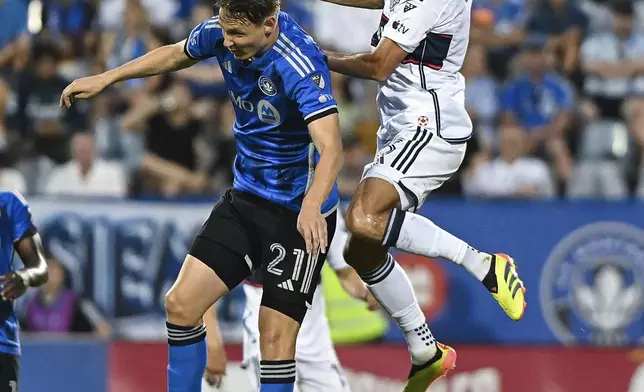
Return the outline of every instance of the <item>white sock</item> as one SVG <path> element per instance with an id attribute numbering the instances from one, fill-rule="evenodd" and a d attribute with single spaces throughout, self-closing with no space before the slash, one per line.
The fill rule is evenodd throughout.
<path id="1" fill-rule="evenodd" d="M 395 209 L 391 213 L 383 243 L 386 246 L 391 246 L 403 251 L 428 257 L 442 257 L 457 264 L 461 265 L 480 281 L 488 274 L 491 264 L 491 258 L 489 254 L 481 252 L 468 245 L 467 243 L 444 230 L 439 227 L 430 220 L 420 215 Z"/>
<path id="2" fill-rule="evenodd" d="M 361 275 L 361 277 L 380 304 L 404 332 L 411 358 L 413 364 L 420 365 L 429 361 L 436 354 L 436 347 L 435 340 L 427 326 L 425 316 L 420 308 L 414 293 L 412 285 L 402 268 L 389 253 L 384 263 L 374 271 Z"/>

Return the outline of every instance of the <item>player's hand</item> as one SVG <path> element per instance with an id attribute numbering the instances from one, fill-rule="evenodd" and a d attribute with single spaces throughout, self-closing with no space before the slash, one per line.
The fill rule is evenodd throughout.
<path id="1" fill-rule="evenodd" d="M 12 271 L 7 274 L 0 277 L 0 282 L 2 286 L 1 296 L 3 300 L 8 301 L 12 301 L 18 298 L 23 295 L 26 291 L 28 287 L 28 279 L 24 274 L 19 271 Z"/>
<path id="2" fill-rule="evenodd" d="M 97 95 L 110 85 L 108 78 L 103 74 L 99 74 L 93 76 L 76 79 L 63 90 L 60 100 L 60 107 L 70 107 L 75 99 L 88 99 Z"/>
<path id="3" fill-rule="evenodd" d="M 218 343 L 208 345 L 208 355 L 206 368 L 204 374 L 204 378 L 209 385 L 218 388 L 220 388 L 223 378 L 226 373 L 226 368 L 227 358 L 222 344 Z"/>
<path id="4" fill-rule="evenodd" d="M 355 270 L 351 266 L 335 272 L 336 273 L 340 282 L 345 291 L 354 298 L 364 301 L 367 305 L 368 310 L 373 311 L 381 309 L 379 303 L 368 289 Z"/>
<path id="5" fill-rule="evenodd" d="M 304 202 L 298 217 L 297 226 L 298 231 L 303 237 L 306 243 L 307 251 L 310 254 L 316 254 L 320 251 L 325 254 L 328 245 L 327 226 L 325 219 L 322 215 L 320 206 L 310 205 Z"/>

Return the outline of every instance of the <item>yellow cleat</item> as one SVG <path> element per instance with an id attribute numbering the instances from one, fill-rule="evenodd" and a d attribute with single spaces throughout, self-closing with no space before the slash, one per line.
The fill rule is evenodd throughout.
<path id="1" fill-rule="evenodd" d="M 434 358 L 423 365 L 413 365 L 403 392 L 425 392 L 430 385 L 439 378 L 444 376 L 450 371 L 454 369 L 456 363 L 457 355 L 454 349 L 450 347 L 436 342 L 437 352 Z"/>
<path id="2" fill-rule="evenodd" d="M 514 261 L 509 255 L 499 253 L 492 255 L 492 264 L 494 268 L 496 280 L 496 287 L 493 287 L 491 291 L 492 295 L 510 318 L 515 321 L 519 321 L 523 317 L 527 304 L 525 300 L 525 287 L 518 275 Z"/>

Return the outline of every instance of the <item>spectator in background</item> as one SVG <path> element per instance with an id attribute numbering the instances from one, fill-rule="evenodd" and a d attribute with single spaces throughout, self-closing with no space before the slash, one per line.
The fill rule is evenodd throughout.
<path id="1" fill-rule="evenodd" d="M 87 123 L 86 113 L 88 105 L 80 105 L 77 109 L 65 110 L 59 107 L 60 92 L 69 82 L 58 75 L 57 70 L 60 58 L 60 52 L 53 42 L 45 41 L 39 41 L 32 50 L 32 68 L 22 75 L 18 88 L 18 118 L 21 134 L 32 142 L 33 152 L 36 156 L 44 155 L 57 163 L 63 163 L 69 159 L 69 140 L 74 132 L 85 127 Z"/>
<path id="2" fill-rule="evenodd" d="M 153 32 L 148 18 L 149 14 L 139 0 L 126 0 L 126 6 L 123 10 L 123 25 L 114 30 L 103 32 L 100 53 L 101 59 L 107 68 L 114 68 L 124 64 L 162 45 Z M 128 80 L 116 88 L 123 90 L 127 99 L 129 103 L 138 98 L 140 94 L 150 92 L 157 88 L 162 78 L 158 77 Z"/>
<path id="3" fill-rule="evenodd" d="M 533 36 L 524 42 L 521 61 L 523 73 L 508 82 L 501 96 L 502 120 L 504 125 L 516 126 L 527 131 L 528 135 L 528 154 L 546 155 L 552 159 L 559 179 L 564 182 L 568 179 L 572 170 L 572 160 L 570 150 L 567 143 L 568 133 L 573 119 L 574 103 L 574 93 L 568 81 L 551 71 L 545 49 L 546 41 L 542 36 Z"/>
<path id="4" fill-rule="evenodd" d="M 65 286 L 66 280 L 66 272 L 61 263 L 51 258 L 48 262 L 48 280 L 26 304 L 23 316 L 20 321 L 22 330 L 26 332 L 49 333 L 55 334 L 66 333 L 91 333 L 100 337 L 108 337 L 111 333 L 111 328 L 99 310 L 88 300 L 80 297 Z"/>
<path id="5" fill-rule="evenodd" d="M 483 0 L 474 2 L 472 13 L 471 42 L 476 44 L 483 45 L 488 51 L 487 59 L 490 69 L 496 78 L 502 80 L 506 78 L 509 72 L 509 67 L 518 50 L 519 45 L 525 37 L 525 25 L 527 17 L 526 6 L 524 0 Z M 471 47 L 468 51 L 468 56 L 471 56 Z"/>
<path id="6" fill-rule="evenodd" d="M 602 119 L 618 120 L 625 119 L 631 131 L 634 135 L 640 147 L 644 149 L 644 33 L 634 30 L 634 10 L 632 2 L 627 0 L 620 0 L 612 4 L 613 26 L 611 30 L 592 35 L 584 41 L 582 49 L 582 68 L 587 75 L 584 87 L 585 99 L 581 106 L 583 115 L 587 121 L 596 121 Z"/>
<path id="7" fill-rule="evenodd" d="M 490 162 L 480 158 L 473 160 L 469 168 L 465 171 L 462 183 L 466 195 L 487 198 L 551 198 L 555 196 L 555 187 L 547 164 L 539 159 L 527 156 L 528 134 L 517 126 L 504 126 L 499 133 L 499 156 Z"/>
<path id="8" fill-rule="evenodd" d="M 22 173 L 17 170 L 7 166 L 10 160 L 9 151 L 9 144 L 8 129 L 5 125 L 5 110 L 9 96 L 9 88 L 0 78 L 0 188 L 16 191 L 22 193 L 26 193 L 27 191 L 26 181 Z"/>
<path id="9" fill-rule="evenodd" d="M 466 109 L 472 120 L 474 127 L 474 134 L 477 139 L 480 150 L 488 153 L 496 150 L 497 145 L 497 122 L 499 113 L 498 88 L 496 82 L 489 73 L 486 64 L 486 50 L 482 45 L 471 44 L 468 49 L 468 53 L 465 59 L 462 69 L 462 73 L 466 80 L 467 86 L 465 94 Z"/>
<path id="10" fill-rule="evenodd" d="M 23 52 L 28 45 L 27 12 L 28 2 L 24 0 L 0 0 L 0 68 L 10 65 L 15 58 Z"/>
<path id="11" fill-rule="evenodd" d="M 122 118 L 122 128 L 131 132 L 142 132 L 145 141 L 146 151 L 140 159 L 140 171 L 144 178 L 153 188 L 167 196 L 174 196 L 185 193 L 201 193 L 208 184 L 207 175 L 198 165 L 198 158 L 195 145 L 202 130 L 202 125 L 193 112 L 194 108 L 190 90 L 186 85 L 180 82 L 175 82 L 161 98 L 142 99 Z"/>
<path id="12" fill-rule="evenodd" d="M 94 196 L 104 196 L 124 198 L 127 194 L 127 182 L 123 168 L 119 162 L 107 162 L 97 158 L 94 137 L 86 133 L 77 133 L 72 140 L 72 160 L 69 162 L 54 169 L 45 188 L 45 193 L 51 195 Z"/>
<path id="13" fill-rule="evenodd" d="M 579 48 L 587 26 L 587 18 L 575 0 L 537 0 L 526 28 L 530 34 L 539 34 L 548 36 L 548 46 L 554 55 L 556 68 L 561 71 L 569 78 L 578 77 L 579 63 Z"/>

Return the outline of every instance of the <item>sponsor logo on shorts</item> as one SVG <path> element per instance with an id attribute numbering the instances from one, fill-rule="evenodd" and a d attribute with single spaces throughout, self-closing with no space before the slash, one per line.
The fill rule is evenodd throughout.
<path id="1" fill-rule="evenodd" d="M 644 231 L 634 226 L 622 223 L 602 222 L 585 226 L 573 232 L 557 244 L 547 260 L 542 273 L 540 291 L 542 310 L 548 325 L 558 339 L 566 344 L 585 343 L 614 346 L 641 343 L 644 339 L 644 285 Z"/>

